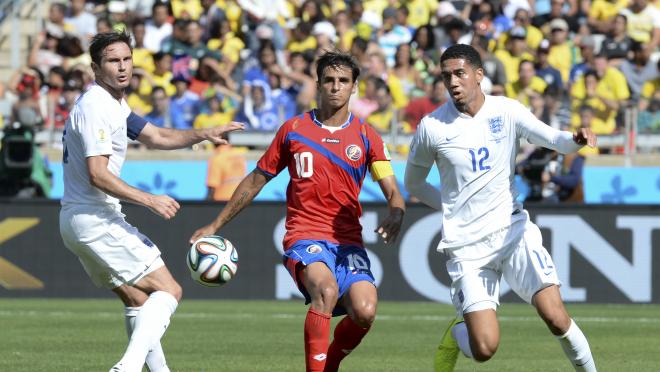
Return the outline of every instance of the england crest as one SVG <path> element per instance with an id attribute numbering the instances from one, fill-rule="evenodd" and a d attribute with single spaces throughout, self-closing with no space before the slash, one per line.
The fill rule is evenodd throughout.
<path id="1" fill-rule="evenodd" d="M 503 128 L 503 120 L 501 116 L 499 116 L 492 118 L 488 119 L 489 129 L 492 134 L 496 134 L 501 132 Z"/>

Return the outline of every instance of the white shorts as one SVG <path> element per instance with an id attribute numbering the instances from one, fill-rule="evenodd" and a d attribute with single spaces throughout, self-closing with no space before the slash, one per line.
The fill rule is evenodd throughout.
<path id="1" fill-rule="evenodd" d="M 552 285 L 560 285 L 555 266 L 550 255 L 543 246 L 541 233 L 538 227 L 530 221 L 526 211 L 522 212 L 526 214 L 526 219 L 521 219 L 510 226 L 497 231 L 472 244 L 451 250 L 445 250 L 449 258 L 446 264 L 449 275 L 452 279 L 451 292 L 452 301 L 457 311 L 457 316 L 462 317 L 464 313 L 487 309 L 495 309 L 499 306 L 500 280 L 502 275 L 513 291 L 525 301 L 531 304 L 532 297 L 540 290 Z"/>
<path id="2" fill-rule="evenodd" d="M 95 206 L 67 206 L 60 211 L 60 232 L 65 245 L 70 250 L 77 255 L 87 273 L 96 285 L 112 289 L 124 284 L 133 285 L 146 275 L 164 266 L 159 249 L 144 235 L 139 232 L 136 228 L 125 221 L 123 214 L 109 207 Z"/>

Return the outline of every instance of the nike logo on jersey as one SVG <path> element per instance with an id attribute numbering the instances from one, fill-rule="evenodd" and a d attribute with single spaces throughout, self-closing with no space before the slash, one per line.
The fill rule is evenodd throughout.
<path id="1" fill-rule="evenodd" d="M 456 134 L 458 135 L 455 135 L 451 137 L 447 136 L 446 139 L 447 142 L 449 142 L 455 139 L 460 136 L 460 134 Z"/>

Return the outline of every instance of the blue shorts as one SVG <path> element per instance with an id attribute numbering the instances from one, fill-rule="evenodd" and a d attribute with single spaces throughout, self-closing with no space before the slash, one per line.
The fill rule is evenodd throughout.
<path id="1" fill-rule="evenodd" d="M 307 304 L 311 303 L 311 298 L 304 286 L 300 273 L 305 266 L 315 262 L 324 262 L 334 275 L 338 285 L 338 296 L 340 300 L 352 284 L 361 281 L 367 281 L 375 285 L 375 280 L 370 268 L 370 261 L 364 248 L 354 245 L 341 245 L 322 240 L 301 240 L 294 243 L 283 255 L 283 262 L 300 291 L 304 296 Z M 346 310 L 338 303 L 333 311 L 333 316 L 346 315 Z"/>

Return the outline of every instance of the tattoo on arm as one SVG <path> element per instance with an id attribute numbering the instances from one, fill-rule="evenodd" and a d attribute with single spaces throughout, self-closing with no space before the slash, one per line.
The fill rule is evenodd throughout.
<path id="1" fill-rule="evenodd" d="M 239 197 L 236 201 L 236 202 L 231 205 L 229 212 L 224 222 L 226 222 L 230 220 L 242 210 L 249 202 L 249 197 L 250 193 L 248 191 L 244 191 Z"/>

